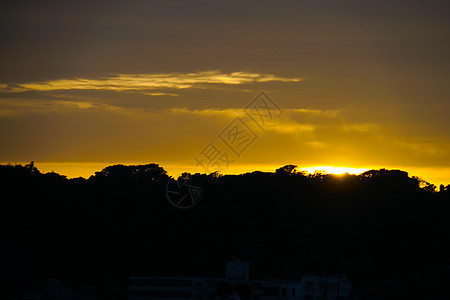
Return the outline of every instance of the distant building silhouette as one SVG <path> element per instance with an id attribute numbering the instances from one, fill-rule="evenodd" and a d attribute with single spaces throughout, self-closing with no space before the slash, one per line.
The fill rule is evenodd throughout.
<path id="1" fill-rule="evenodd" d="M 258 300 L 302 300 L 323 299 L 327 300 L 342 299 L 349 299 L 351 288 L 351 283 L 345 275 L 339 274 L 306 274 L 299 280 L 267 279 L 253 280 L 249 280 L 249 262 L 237 260 L 226 263 L 226 278 L 197 277 L 161 277 L 157 276 L 149 277 L 130 277 L 129 296 L 129 300 L 142 300 L 146 299 L 175 300 L 185 299 L 208 300 L 216 299 L 216 287 L 218 282 L 224 280 L 230 283 L 234 286 L 241 284 L 245 284 L 249 286 L 252 295 L 251 299 Z"/>
<path id="2" fill-rule="evenodd" d="M 40 299 L 73 300 L 77 299 L 75 291 L 71 288 L 66 285 L 61 283 L 60 279 L 47 279 L 42 283 L 37 283 L 29 284 L 25 290 L 22 295 L 22 299 L 27 300 L 36 299 Z"/>
<path id="3" fill-rule="evenodd" d="M 351 283 L 345 275 L 339 274 L 306 274 L 301 277 L 301 290 L 299 291 L 301 295 L 300 299 L 304 300 L 313 299 L 322 299 L 327 300 L 338 299 L 342 299 L 349 296 L 351 291 Z"/>
<path id="4" fill-rule="evenodd" d="M 235 280 L 249 280 L 249 262 L 243 261 L 236 259 L 235 261 L 227 262 L 226 265 L 226 279 Z"/>

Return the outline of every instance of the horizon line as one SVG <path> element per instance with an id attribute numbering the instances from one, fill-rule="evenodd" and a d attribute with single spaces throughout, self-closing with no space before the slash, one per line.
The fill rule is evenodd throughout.
<path id="1" fill-rule="evenodd" d="M 270 164 L 258 164 L 244 164 L 233 166 L 218 173 L 222 175 L 240 175 L 257 171 L 274 173 L 277 169 L 287 165 L 297 165 L 296 172 L 305 172 L 308 174 L 313 174 L 317 171 L 323 171 L 327 174 L 342 175 L 347 173 L 351 175 L 359 175 L 367 171 L 384 169 L 391 170 L 399 170 L 407 172 L 409 177 L 417 177 L 439 187 L 441 184 L 445 186 L 450 184 L 450 167 L 433 167 L 399 166 L 386 165 L 382 167 L 380 166 L 362 167 L 358 166 L 349 167 L 332 165 L 307 165 L 303 167 L 298 164 L 292 163 Z M 169 175 L 175 178 L 185 172 L 193 174 L 197 173 L 204 174 L 209 174 L 214 172 L 209 172 L 200 167 L 189 164 L 181 164 L 134 161 L 114 162 L 67 162 L 33 161 L 35 166 L 43 173 L 54 172 L 67 177 L 68 179 L 81 177 L 87 179 L 91 176 L 109 166 L 118 165 L 135 165 L 156 164 L 163 168 Z M 5 165 L 25 165 L 31 163 L 22 161 L 8 162 L 2 161 L 0 164 Z"/>

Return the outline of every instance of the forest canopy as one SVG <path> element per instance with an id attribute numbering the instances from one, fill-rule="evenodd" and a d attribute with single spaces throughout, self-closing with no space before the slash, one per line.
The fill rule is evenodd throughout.
<path id="1" fill-rule="evenodd" d="M 2 191 L 1 206 L 2 271 L 1 280 L 26 280 L 33 278 L 57 277 L 74 282 L 78 281 L 97 283 L 111 277 L 125 287 L 130 275 L 159 275 L 222 276 L 224 262 L 235 256 L 250 260 L 252 278 L 298 278 L 302 272 L 340 272 L 346 274 L 356 283 L 372 278 L 423 273 L 438 276 L 450 265 L 448 241 L 450 197 L 450 185 L 442 186 L 438 190 L 431 184 L 400 170 L 371 170 L 358 175 L 335 175 L 318 172 L 311 174 L 299 171 L 295 165 L 286 165 L 273 172 L 253 172 L 239 175 L 195 174 L 202 182 L 202 199 L 192 209 L 180 210 L 170 204 L 167 198 L 167 183 L 170 178 L 164 168 L 157 164 L 108 166 L 89 178 L 69 178 L 53 172 L 43 174 L 31 163 L 26 165 L 0 165 L 0 179 Z M 181 178 L 187 179 L 192 174 L 184 173 Z"/>

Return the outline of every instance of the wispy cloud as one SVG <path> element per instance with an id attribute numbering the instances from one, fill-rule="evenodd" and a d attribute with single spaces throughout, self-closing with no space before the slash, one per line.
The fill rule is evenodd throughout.
<path id="1" fill-rule="evenodd" d="M 237 117 L 246 118 L 247 112 L 245 109 L 241 108 L 217 109 L 211 109 L 193 110 L 185 108 L 172 108 L 171 112 L 178 114 L 193 115 L 201 117 L 214 118 L 214 119 L 221 118 L 227 119 L 231 120 Z M 277 119 L 270 119 L 266 120 L 266 125 L 265 130 L 269 132 L 275 132 L 285 134 L 311 132 L 315 130 L 315 125 L 306 123 L 296 122 L 291 120 L 287 118 L 279 118 Z M 300 112 L 308 114 L 313 110 L 304 109 Z M 287 112 L 300 113 L 297 109 L 294 110 L 288 109 Z M 315 109 L 312 113 L 316 113 Z"/>
<path id="2" fill-rule="evenodd" d="M 450 152 L 450 144 L 443 142 L 431 142 L 425 141 L 421 142 L 409 141 L 397 141 L 395 144 L 410 151 L 423 155 L 428 155 L 432 157 L 447 157 Z"/>
<path id="3" fill-rule="evenodd" d="M 200 116 L 211 117 L 223 117 L 229 119 L 237 117 L 245 117 L 246 114 L 245 109 L 239 108 L 217 109 L 209 108 L 211 109 L 197 109 L 177 108 L 172 108 L 171 111 L 172 112 L 176 114 L 183 114 Z"/>
<path id="4" fill-rule="evenodd" d="M 317 149 L 324 149 L 326 147 L 326 143 L 318 141 L 307 141 L 309 142 L 304 142 L 305 145 L 312 148 Z"/>
<path id="5" fill-rule="evenodd" d="M 197 109 L 179 108 L 177 107 L 170 110 L 176 113 L 178 113 L 207 116 L 215 116 L 238 117 L 244 117 L 246 114 L 246 108 L 235 108 L 217 109 L 213 108 L 203 109 Z M 290 118 L 293 116 L 303 115 L 304 116 L 323 116 L 332 118 L 337 116 L 340 110 L 324 110 L 318 109 L 296 108 L 290 108 L 286 109 L 283 109 L 283 113 Z"/>
<path id="6" fill-rule="evenodd" d="M 272 74 L 267 74 L 243 72 L 236 72 L 226 73 L 216 70 L 191 73 L 171 73 L 149 74 L 119 74 L 111 76 L 91 79 L 87 78 L 65 79 L 38 82 L 22 83 L 12 85 L 0 84 L 0 92 L 12 92 L 39 91 L 72 90 L 101 90 L 121 92 L 136 92 L 148 95 L 164 95 L 173 96 L 178 94 L 171 92 L 167 92 L 164 90 L 197 89 L 204 89 L 212 87 L 214 85 L 239 85 L 255 83 L 261 83 L 277 81 L 280 82 L 299 82 L 302 78 L 287 77 L 283 77 Z"/>
<path id="7" fill-rule="evenodd" d="M 54 112 L 71 111 L 69 112 L 84 110 L 119 111 L 123 110 L 122 108 L 103 103 L 88 101 L 57 100 L 28 99 L 0 99 L 0 116 L 5 115 L 20 115 L 32 112 L 35 113 L 45 113 Z"/>
<path id="8" fill-rule="evenodd" d="M 351 131 L 364 132 L 375 131 L 379 129 L 381 127 L 377 124 L 368 123 L 365 123 L 361 124 L 343 124 L 340 128 L 344 131 Z"/>

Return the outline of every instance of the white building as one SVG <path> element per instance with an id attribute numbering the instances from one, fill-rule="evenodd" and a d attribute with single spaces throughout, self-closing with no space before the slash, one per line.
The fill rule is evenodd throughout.
<path id="1" fill-rule="evenodd" d="M 313 300 L 317 299 L 330 300 L 336 299 L 339 297 L 344 298 L 349 297 L 351 290 L 351 283 L 345 275 L 339 274 L 307 274 L 301 277 L 301 288 L 300 293 L 301 297 L 298 299 L 305 300 Z"/>
<path id="2" fill-rule="evenodd" d="M 221 279 L 196 277 L 130 277 L 129 296 L 129 300 L 162 299 L 167 300 L 196 299 L 200 300 L 207 299 L 215 299 L 216 289 L 217 282 Z"/>
<path id="3" fill-rule="evenodd" d="M 227 279 L 236 280 L 244 280 L 248 281 L 249 279 L 249 262 L 243 261 L 236 259 L 235 261 L 229 262 L 226 263 L 226 277 Z"/>
<path id="4" fill-rule="evenodd" d="M 74 290 L 66 285 L 61 283 L 60 279 L 46 279 L 44 283 L 38 284 L 40 283 L 31 284 L 26 288 L 22 295 L 22 299 L 27 300 L 53 299 L 58 300 L 72 300 L 76 299 L 76 295 Z"/>
<path id="5" fill-rule="evenodd" d="M 299 281 L 290 281 L 278 279 L 264 279 L 262 280 L 253 280 L 249 283 L 252 293 L 252 299 L 259 300 L 275 300 L 279 299 L 288 300 L 298 300 L 300 296 L 301 284 Z"/>

